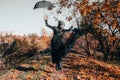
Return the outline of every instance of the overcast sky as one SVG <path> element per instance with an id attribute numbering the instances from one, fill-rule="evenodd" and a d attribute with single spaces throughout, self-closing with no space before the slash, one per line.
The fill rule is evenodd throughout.
<path id="1" fill-rule="evenodd" d="M 44 9 L 39 9 L 33 10 L 33 8 L 36 2 L 41 1 L 39 0 L 0 0 L 0 31 L 8 31 L 8 32 L 12 31 L 17 34 L 23 35 L 24 34 L 35 33 L 39 35 L 41 35 L 41 32 L 44 27 L 46 29 L 48 34 L 49 34 L 53 31 L 51 30 L 45 26 L 44 22 L 43 17 L 44 14 L 48 14 L 48 10 L 47 12 L 46 9 L 44 13 Z M 50 20 L 49 18 L 49 22 L 51 25 L 55 25 L 58 23 L 56 22 L 55 22 L 52 16 L 49 16 Z M 66 8 L 64 12 L 67 14 L 71 12 L 66 11 Z M 46 1 L 50 1 L 52 2 L 57 0 L 48 0 Z M 65 18 L 62 14 L 62 17 L 60 18 Z M 66 24 L 71 24 L 68 22 L 66 22 Z"/>
<path id="2" fill-rule="evenodd" d="M 45 24 L 44 23 L 43 16 L 45 13 L 43 9 L 39 9 L 33 10 L 33 8 L 36 2 L 41 0 L 0 0 L 0 31 L 12 31 L 17 34 L 23 35 L 24 34 L 35 33 L 39 35 L 40 35 L 43 28 L 43 27 L 46 28 Z M 50 29 L 47 30 L 48 32 L 48 35 L 50 31 L 48 31 Z M 53 20 L 51 23 L 52 25 Z M 54 0 L 49 0 L 52 1 Z"/>

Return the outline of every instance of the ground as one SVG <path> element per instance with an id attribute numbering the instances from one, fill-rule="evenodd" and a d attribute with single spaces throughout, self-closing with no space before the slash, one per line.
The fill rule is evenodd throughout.
<path id="1" fill-rule="evenodd" d="M 120 80 L 120 67 L 118 66 L 117 66 L 102 62 L 92 58 L 91 56 L 89 57 L 82 54 L 68 53 L 65 58 L 64 57 L 62 61 L 63 65 L 62 70 L 60 70 L 56 71 L 55 66 L 56 65 L 51 62 L 51 56 L 49 54 L 41 55 L 39 54 L 32 57 L 26 60 L 20 64 L 15 67 L 12 68 L 4 73 L 0 76 L 0 80 Z"/>

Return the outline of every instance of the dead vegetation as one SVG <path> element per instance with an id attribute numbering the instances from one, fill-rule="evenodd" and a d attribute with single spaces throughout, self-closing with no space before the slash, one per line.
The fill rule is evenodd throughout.
<path id="1" fill-rule="evenodd" d="M 88 57 L 84 50 L 84 49 L 80 47 L 83 46 L 85 47 L 86 43 L 83 44 L 82 41 L 84 41 L 84 37 L 83 36 L 79 38 L 76 42 L 74 48 L 73 46 L 73 50 L 75 50 L 79 53 L 78 54 L 72 53 L 68 53 L 66 57 L 62 59 L 63 65 L 63 67 L 61 71 L 56 71 L 55 69 L 55 65 L 52 63 L 50 54 L 44 54 L 44 51 L 42 56 L 40 53 L 40 51 L 42 51 L 49 47 L 50 43 L 51 37 L 46 37 L 46 40 L 43 39 L 45 39 L 44 36 L 40 37 L 34 34 L 35 35 L 21 36 L 15 36 L 13 41 L 15 41 L 14 44 L 10 45 L 13 46 L 8 48 L 4 54 L 3 58 L 2 56 L 3 61 L 3 63 L 1 59 L 0 73 L 1 71 L 0 79 L 3 80 L 119 80 L 120 78 L 120 69 L 119 65 L 113 65 L 117 63 L 109 63 L 112 61 L 106 62 L 101 61 L 102 57 L 102 52 L 101 54 L 97 51 L 92 50 L 91 47 L 93 47 L 93 50 L 96 44 L 91 46 L 90 49 L 92 55 Z M 7 43 L 7 45 L 3 47 L 1 51 L 5 51 L 6 47 L 11 43 Z M 98 59 L 98 55 L 99 57 L 101 59 Z M 8 52 L 13 51 L 10 53 Z M 80 45 L 81 44 L 83 45 Z"/>

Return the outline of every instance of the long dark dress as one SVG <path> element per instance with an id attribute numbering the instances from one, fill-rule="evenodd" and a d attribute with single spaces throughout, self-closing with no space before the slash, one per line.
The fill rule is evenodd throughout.
<path id="1" fill-rule="evenodd" d="M 51 50 L 52 62 L 58 64 L 56 63 L 60 63 L 59 62 L 65 54 L 65 47 L 62 41 L 62 32 L 65 30 L 61 29 L 58 29 L 58 28 L 54 26 L 50 26 L 47 22 L 47 20 L 45 20 L 46 26 L 50 28 L 54 31 L 54 33 L 53 37 L 51 41 Z"/>

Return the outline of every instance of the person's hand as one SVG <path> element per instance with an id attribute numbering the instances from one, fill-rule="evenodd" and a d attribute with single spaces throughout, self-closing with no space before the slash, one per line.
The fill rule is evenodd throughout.
<path id="1" fill-rule="evenodd" d="M 48 16 L 46 14 L 44 17 L 44 20 L 48 20 Z"/>

